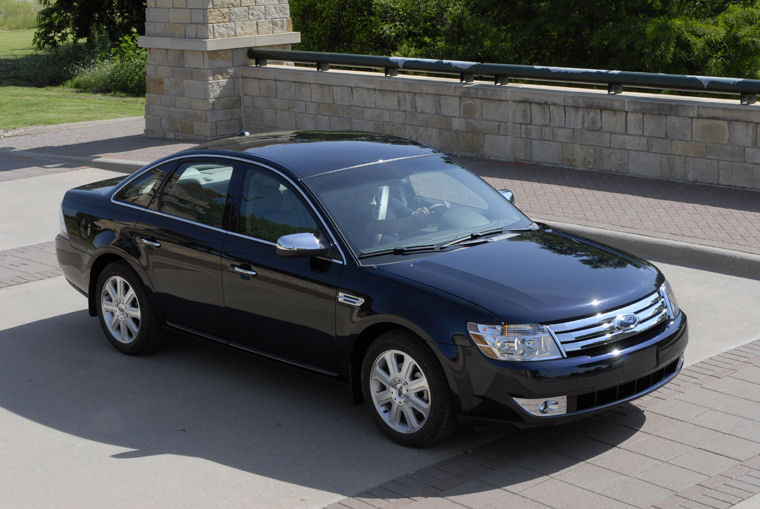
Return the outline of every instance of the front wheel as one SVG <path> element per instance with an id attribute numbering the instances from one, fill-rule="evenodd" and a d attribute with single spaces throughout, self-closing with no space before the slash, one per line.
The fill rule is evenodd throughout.
<path id="1" fill-rule="evenodd" d="M 107 266 L 99 276 L 97 286 L 97 308 L 100 324 L 106 336 L 114 347 L 121 352 L 132 355 L 140 355 L 148 353 L 158 348 L 162 341 L 160 324 L 148 292 L 135 272 L 125 262 L 114 262 Z"/>
<path id="2" fill-rule="evenodd" d="M 362 366 L 362 386 L 365 400 L 376 422 L 384 434 L 393 440 L 404 445 L 416 447 L 430 446 L 451 436 L 456 429 L 456 420 L 447 383 L 442 368 L 429 348 L 417 337 L 403 331 L 389 331 L 371 344 L 364 358 Z"/>

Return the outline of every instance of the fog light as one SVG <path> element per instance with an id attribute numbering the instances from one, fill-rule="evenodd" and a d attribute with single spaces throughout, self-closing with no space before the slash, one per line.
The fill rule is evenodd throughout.
<path id="1" fill-rule="evenodd" d="M 567 400 L 566 396 L 552 396 L 554 397 L 536 398 L 513 398 L 524 410 L 533 415 L 538 416 L 542 416 L 561 415 L 567 413 Z"/>

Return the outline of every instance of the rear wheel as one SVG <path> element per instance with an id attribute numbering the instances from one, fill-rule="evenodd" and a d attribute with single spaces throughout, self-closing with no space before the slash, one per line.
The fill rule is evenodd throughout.
<path id="1" fill-rule="evenodd" d="M 148 353 L 158 348 L 162 341 L 160 325 L 150 295 L 135 272 L 125 262 L 115 262 L 108 265 L 99 276 L 97 286 L 97 307 L 100 324 L 106 336 L 114 347 L 121 352 L 132 355 L 140 355 Z"/>
<path id="2" fill-rule="evenodd" d="M 381 431 L 393 440 L 404 445 L 418 447 L 430 446 L 451 436 L 456 429 L 456 420 L 447 383 L 442 368 L 433 354 L 421 340 L 412 334 L 400 330 L 387 332 L 370 345 L 362 363 L 362 387 L 367 405 Z"/>

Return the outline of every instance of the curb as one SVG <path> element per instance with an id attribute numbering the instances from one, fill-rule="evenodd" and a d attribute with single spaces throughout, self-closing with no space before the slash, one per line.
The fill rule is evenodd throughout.
<path id="1" fill-rule="evenodd" d="M 571 224 L 549 220 L 544 222 L 548 225 L 608 245 L 646 259 L 741 277 L 760 280 L 760 255 L 665 239 Z"/>

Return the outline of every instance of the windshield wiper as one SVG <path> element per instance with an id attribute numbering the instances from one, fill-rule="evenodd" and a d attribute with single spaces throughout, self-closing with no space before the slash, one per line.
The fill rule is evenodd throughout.
<path id="1" fill-rule="evenodd" d="M 486 237 L 503 233 L 505 230 L 502 228 L 495 228 L 497 229 L 485 230 L 486 231 L 472 233 L 462 237 L 443 243 L 438 246 L 440 250 L 453 245 L 464 244 L 473 241 L 481 239 L 484 237 Z M 482 239 L 481 242 L 485 242 Z"/>
<path id="2" fill-rule="evenodd" d="M 534 231 L 537 227 L 534 222 L 530 225 L 522 228 L 497 228 L 474 233 L 440 244 L 437 248 L 442 249 L 455 245 L 472 245 L 491 241 L 485 238 L 505 233 L 517 233 L 521 232 Z"/>
<path id="3" fill-rule="evenodd" d="M 435 251 L 439 249 L 437 245 L 430 244 L 425 245 L 407 246 L 401 247 L 397 247 L 360 254 L 357 258 L 362 259 L 386 255 L 394 255 L 398 256 L 420 252 L 424 252 Z"/>

